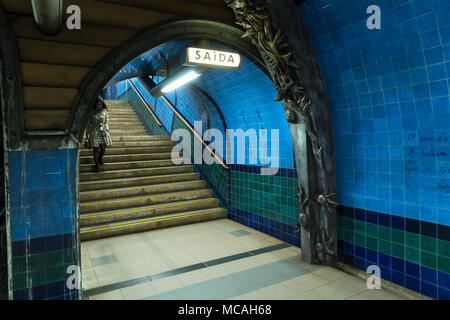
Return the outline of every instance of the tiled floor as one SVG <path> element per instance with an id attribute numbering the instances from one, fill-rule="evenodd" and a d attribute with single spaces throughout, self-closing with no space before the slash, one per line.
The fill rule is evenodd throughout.
<path id="1" fill-rule="evenodd" d="M 219 220 L 117 237 L 97 240 L 82 243 L 82 284 L 84 293 L 92 300 L 109 300 L 166 299 L 175 300 L 212 299 L 281 300 L 292 299 L 302 300 L 321 299 L 403 299 L 402 297 L 383 289 L 379 290 L 368 290 L 364 280 L 330 267 L 316 266 L 305 263 L 300 259 L 300 249 L 289 245 L 277 239 L 227 219 Z M 261 251 L 255 251 L 262 248 L 268 248 Z"/>

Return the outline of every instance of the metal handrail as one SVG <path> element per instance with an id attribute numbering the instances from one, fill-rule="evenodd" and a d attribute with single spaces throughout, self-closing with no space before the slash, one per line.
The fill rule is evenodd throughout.
<path id="1" fill-rule="evenodd" d="M 148 105 L 145 100 L 134 85 L 130 80 L 127 80 L 127 82 L 129 82 L 131 86 L 134 90 L 140 99 L 141 101 L 145 106 L 153 117 L 156 122 L 160 128 L 163 124 L 160 121 L 156 115 L 153 111 Z"/>
<path id="2" fill-rule="evenodd" d="M 221 165 L 224 169 L 229 170 L 229 167 L 217 156 L 215 152 L 211 150 L 211 149 L 208 145 L 207 146 L 203 140 L 195 130 L 191 126 L 179 113 L 173 105 L 168 101 L 164 95 L 160 96 L 173 111 L 185 124 L 192 132 L 202 143 L 214 157 Z"/>

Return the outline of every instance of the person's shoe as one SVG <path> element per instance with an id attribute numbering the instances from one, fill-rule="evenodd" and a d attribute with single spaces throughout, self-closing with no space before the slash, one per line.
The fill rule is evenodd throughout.
<path id="1" fill-rule="evenodd" d="M 99 164 L 101 165 L 105 164 L 104 163 L 102 159 L 99 159 Z"/>
<path id="2" fill-rule="evenodd" d="M 99 172 L 100 170 L 99 165 L 97 164 L 93 167 L 92 171 L 95 172 Z"/>

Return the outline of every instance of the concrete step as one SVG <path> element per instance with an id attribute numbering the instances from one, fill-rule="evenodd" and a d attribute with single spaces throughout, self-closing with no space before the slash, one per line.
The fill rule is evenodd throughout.
<path id="1" fill-rule="evenodd" d="M 93 190 L 99 190 L 107 188 L 124 188 L 144 185 L 157 184 L 161 184 L 175 182 L 182 182 L 196 180 L 200 179 L 200 174 L 196 173 L 183 173 L 174 175 L 173 174 L 165 175 L 161 175 L 138 177 L 130 177 L 126 179 L 106 179 L 102 180 L 82 181 L 79 183 L 80 191 L 81 192 Z"/>
<path id="2" fill-rule="evenodd" d="M 182 173 L 187 173 L 194 172 L 193 166 L 189 165 L 181 165 L 177 166 L 172 166 L 157 168 L 134 169 L 120 170 L 113 170 L 96 172 L 82 173 L 79 174 L 79 181 L 91 181 L 109 179 L 123 179 L 133 177 L 138 177 L 160 175 L 164 175 Z"/>
<path id="3" fill-rule="evenodd" d="M 185 191 L 161 194 L 153 195 L 142 195 L 134 197 L 128 197 L 86 202 L 80 203 L 80 208 L 79 206 L 80 213 L 89 213 L 110 210 L 114 210 L 128 208 L 132 208 L 142 206 L 181 201 L 210 198 L 214 195 L 211 189 L 201 189 L 199 190 L 189 190 Z"/>
<path id="4" fill-rule="evenodd" d="M 111 128 L 110 126 L 110 130 L 109 132 L 112 138 L 116 137 L 117 136 L 146 136 L 149 134 L 148 133 L 144 127 L 141 128 L 137 127 L 132 127 L 129 129 L 125 128 L 121 128 L 115 127 L 117 128 Z"/>
<path id="5" fill-rule="evenodd" d="M 166 215 L 170 214 L 215 208 L 220 206 L 220 201 L 215 198 L 209 198 L 197 200 L 173 202 L 148 206 L 136 207 L 134 208 L 116 211 L 112 210 L 92 213 L 84 214 L 80 214 L 80 227 L 92 226 L 123 221 L 134 219 L 146 218 L 150 217 Z"/>
<path id="6" fill-rule="evenodd" d="M 167 160 L 171 159 L 171 153 L 156 153 L 154 154 L 140 154 L 118 155 L 107 155 L 106 153 L 103 159 L 105 163 L 122 162 L 140 161 L 163 160 Z M 85 164 L 94 164 L 93 155 L 80 157 L 80 165 Z"/>
<path id="7" fill-rule="evenodd" d="M 136 115 L 135 111 L 131 108 L 127 109 L 113 110 L 109 110 L 108 113 L 110 119 L 117 117 L 115 116 L 131 115 L 136 116 Z"/>
<path id="8" fill-rule="evenodd" d="M 111 121 L 118 122 L 131 122 L 140 121 L 140 120 L 136 114 L 119 114 L 113 115 L 109 114 L 109 120 L 111 124 Z"/>
<path id="9" fill-rule="evenodd" d="M 143 135 L 120 135 L 116 136 L 112 135 L 111 137 L 113 142 L 116 141 L 153 141 L 153 145 L 157 146 L 168 145 L 173 145 L 177 144 L 173 141 L 169 140 L 148 140 L 149 135 Z"/>
<path id="10" fill-rule="evenodd" d="M 111 199 L 123 197 L 133 197 L 143 195 L 170 193 L 181 191 L 202 189 L 206 188 L 206 182 L 201 180 L 193 180 L 191 181 L 176 182 L 174 183 L 154 184 L 137 186 L 125 188 L 115 188 L 99 189 L 88 191 L 80 192 L 80 201 L 83 202 L 95 201 Z"/>
<path id="11" fill-rule="evenodd" d="M 169 145 L 165 146 L 156 146 L 134 147 L 125 147 L 119 146 L 115 147 L 114 146 L 106 149 L 105 155 L 114 155 L 137 154 L 147 154 L 164 153 L 171 152 L 174 147 Z M 91 156 L 93 153 L 92 149 L 83 148 L 80 152 L 80 156 Z"/>
<path id="12" fill-rule="evenodd" d="M 135 169 L 152 168 L 161 167 L 166 167 L 175 166 L 171 159 L 161 160 L 140 161 L 118 162 L 106 162 L 104 158 L 104 164 L 100 166 L 102 171 L 120 170 Z M 79 173 L 91 172 L 93 164 L 79 164 Z"/>
<path id="13" fill-rule="evenodd" d="M 132 127 L 136 128 L 145 128 L 145 127 L 139 119 L 133 120 L 129 119 L 125 119 L 128 121 L 123 121 L 122 119 L 118 120 L 111 120 L 110 118 L 109 123 L 110 130 L 111 129 L 124 129 Z"/>
<path id="14" fill-rule="evenodd" d="M 228 215 L 226 209 L 220 208 L 186 212 L 148 218 L 131 220 L 124 222 L 111 223 L 97 226 L 84 227 L 80 229 L 80 237 L 81 241 L 85 241 L 90 240 L 126 234 L 145 231 L 194 223 L 225 218 Z"/>
<path id="15" fill-rule="evenodd" d="M 154 145 L 154 144 L 151 140 L 149 141 L 115 141 L 113 146 L 111 147 L 113 148 L 117 148 L 136 147 L 150 147 Z M 171 148 L 173 149 L 173 145 Z"/>

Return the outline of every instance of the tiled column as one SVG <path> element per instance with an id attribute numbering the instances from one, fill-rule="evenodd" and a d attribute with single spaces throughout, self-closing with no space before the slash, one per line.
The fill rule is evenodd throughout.
<path id="1" fill-rule="evenodd" d="M 10 259 L 12 273 L 10 284 L 10 298 L 17 299 L 79 299 L 79 292 L 75 289 L 71 290 L 67 288 L 66 281 L 71 274 L 66 273 L 70 265 L 80 265 L 77 238 L 77 185 L 76 181 L 77 155 L 76 149 L 63 149 L 61 150 L 31 151 L 14 151 L 8 153 L 9 171 L 9 197 L 10 211 L 9 215 L 10 231 L 9 243 L 10 247 Z"/>

